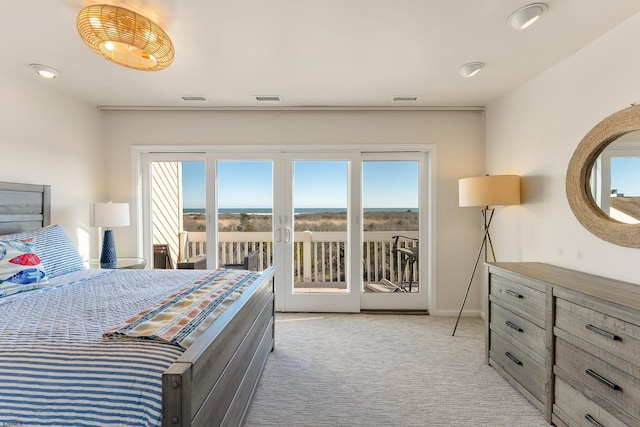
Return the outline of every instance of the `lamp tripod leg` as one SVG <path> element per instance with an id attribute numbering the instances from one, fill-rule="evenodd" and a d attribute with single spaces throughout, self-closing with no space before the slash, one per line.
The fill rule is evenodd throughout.
<path id="1" fill-rule="evenodd" d="M 489 232 L 489 229 L 493 215 L 494 210 L 491 210 L 490 214 L 487 218 L 487 212 L 489 209 L 485 208 L 482 212 L 484 223 L 484 233 L 482 241 L 475 262 L 472 272 L 458 316 L 451 336 L 454 336 L 459 322 L 474 278 L 478 265 L 479 261 L 484 249 L 485 257 L 485 262 L 487 255 L 485 246 L 486 246 L 488 241 L 495 261 L 495 254 L 493 254 L 493 245 L 491 244 L 491 240 Z"/>
<path id="2" fill-rule="evenodd" d="M 490 249 L 493 261 L 495 262 L 496 260 L 494 249 L 492 243 L 490 234 L 487 229 L 486 237 L 487 239 L 487 247 Z M 485 263 L 487 260 L 487 253 L 485 250 Z"/>

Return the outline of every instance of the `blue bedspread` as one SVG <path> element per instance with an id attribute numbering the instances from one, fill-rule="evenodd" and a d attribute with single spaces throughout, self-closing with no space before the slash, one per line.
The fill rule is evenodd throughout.
<path id="1" fill-rule="evenodd" d="M 160 301 L 204 275 L 203 271 L 191 270 L 168 271 L 158 270 L 87 270 L 56 277 L 52 287 L 23 294 L 16 298 L 0 299 L 0 425 L 41 426 L 155 426 L 161 425 L 161 374 L 184 351 L 176 346 L 164 343 L 130 340 L 106 340 L 101 336 L 103 332 Z"/>

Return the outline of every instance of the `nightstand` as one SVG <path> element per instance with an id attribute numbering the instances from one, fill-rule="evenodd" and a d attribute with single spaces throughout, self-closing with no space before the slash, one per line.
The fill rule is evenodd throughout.
<path id="1" fill-rule="evenodd" d="M 144 258 L 126 257 L 118 257 L 117 262 L 116 269 L 144 269 L 146 265 L 146 261 Z M 88 268 L 93 269 L 101 269 L 100 265 L 100 261 L 97 259 L 92 259 L 84 261 L 84 265 Z"/>

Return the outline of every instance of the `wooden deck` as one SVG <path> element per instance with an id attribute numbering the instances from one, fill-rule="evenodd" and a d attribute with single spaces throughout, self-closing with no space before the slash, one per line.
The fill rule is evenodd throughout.
<path id="1" fill-rule="evenodd" d="M 347 293 L 348 291 L 346 282 L 298 282 L 294 283 L 295 293 Z M 365 292 L 376 292 L 375 289 L 379 289 L 378 292 L 385 292 L 385 287 L 380 285 L 379 283 L 372 283 L 373 286 L 369 287 L 370 288 L 365 287 Z M 415 293 L 419 292 L 419 284 L 414 283 L 411 290 L 411 293 Z M 405 286 L 408 292 L 408 285 Z"/>

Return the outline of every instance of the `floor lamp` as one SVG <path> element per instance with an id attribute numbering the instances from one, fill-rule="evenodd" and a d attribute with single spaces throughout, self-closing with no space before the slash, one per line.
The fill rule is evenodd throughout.
<path id="1" fill-rule="evenodd" d="M 492 206 L 520 204 L 520 177 L 516 175 L 498 175 L 490 176 L 482 176 L 459 179 L 459 207 L 481 207 L 484 233 L 462 304 L 453 330 L 452 336 L 454 335 L 463 311 L 482 253 L 484 252 L 484 261 L 487 262 L 489 248 L 494 262 L 496 260 L 489 230 L 494 212 Z"/>

